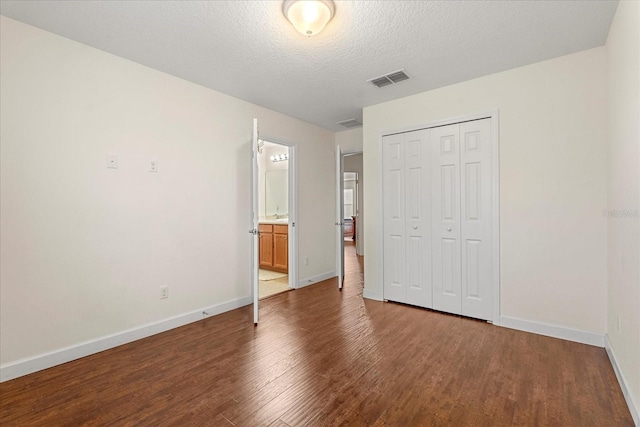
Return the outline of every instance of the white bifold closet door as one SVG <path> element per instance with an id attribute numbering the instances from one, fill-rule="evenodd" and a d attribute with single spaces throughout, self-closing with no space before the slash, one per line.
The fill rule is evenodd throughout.
<path id="1" fill-rule="evenodd" d="M 492 321 L 493 305 L 493 243 L 492 239 L 494 223 L 493 198 L 498 196 L 493 194 L 492 171 L 492 155 L 491 119 L 460 123 L 461 213 L 460 217 L 461 231 L 461 245 L 462 315 Z"/>
<path id="2" fill-rule="evenodd" d="M 430 308 L 432 304 L 431 261 L 431 212 L 430 199 L 421 195 L 430 193 L 430 149 L 427 129 L 389 136 L 383 138 L 384 188 L 384 294 L 386 299 Z"/>
<path id="3" fill-rule="evenodd" d="M 384 245 L 384 298 L 390 300 L 487 320 L 492 320 L 493 285 L 492 258 L 492 156 L 491 122 L 489 118 L 383 137 Z"/>
<path id="4" fill-rule="evenodd" d="M 433 293 L 434 309 L 457 314 L 461 314 L 462 301 L 461 296 L 461 260 L 460 241 L 461 237 L 460 220 L 460 175 L 459 130 L 460 126 L 456 124 L 431 129 L 432 142 L 431 146 L 433 171 L 433 182 L 431 195 L 433 210 L 433 237 L 432 241 L 433 257 L 433 278 L 434 284 Z"/>

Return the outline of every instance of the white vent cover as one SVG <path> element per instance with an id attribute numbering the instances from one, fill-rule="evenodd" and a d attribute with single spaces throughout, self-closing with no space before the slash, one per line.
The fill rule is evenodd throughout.
<path id="1" fill-rule="evenodd" d="M 409 76 L 404 72 L 404 68 L 400 70 L 394 71 L 385 75 L 368 80 L 368 81 L 372 83 L 379 88 L 382 87 L 400 82 L 409 79 Z"/>
<path id="2" fill-rule="evenodd" d="M 348 119 L 343 121 L 337 122 L 337 124 L 345 127 L 350 128 L 361 126 L 362 124 L 361 122 L 354 118 L 350 119 Z"/>

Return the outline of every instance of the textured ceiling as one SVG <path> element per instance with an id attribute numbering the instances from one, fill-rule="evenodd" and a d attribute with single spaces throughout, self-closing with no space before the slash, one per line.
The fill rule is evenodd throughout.
<path id="1" fill-rule="evenodd" d="M 618 1 L 336 1 L 336 16 L 318 36 L 307 38 L 298 33 L 282 15 L 282 1 L 28 1 L 1 1 L 0 13 L 9 17 L 236 97 L 333 130 L 345 130 L 335 122 L 354 117 L 361 120 L 363 107 L 540 61 L 604 45 Z M 403 68 L 412 79 L 378 89 L 366 80 Z"/>

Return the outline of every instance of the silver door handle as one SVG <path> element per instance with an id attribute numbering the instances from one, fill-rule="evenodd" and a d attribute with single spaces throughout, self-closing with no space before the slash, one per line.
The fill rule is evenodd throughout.
<path id="1" fill-rule="evenodd" d="M 447 230 L 448 231 L 450 232 L 452 229 L 451 227 L 448 227 Z"/>
<path id="2" fill-rule="evenodd" d="M 413 229 L 416 230 L 419 228 L 417 226 L 413 226 Z"/>

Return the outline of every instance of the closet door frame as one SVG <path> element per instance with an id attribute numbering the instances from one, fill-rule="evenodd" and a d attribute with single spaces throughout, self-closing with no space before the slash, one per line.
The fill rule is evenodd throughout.
<path id="1" fill-rule="evenodd" d="M 499 163 L 499 109 L 483 113 L 460 116 L 427 123 L 422 125 L 392 129 L 379 132 L 378 137 L 378 194 L 383 195 L 384 172 L 383 165 L 383 137 L 392 135 L 443 126 L 484 119 L 490 119 L 491 127 L 492 159 L 491 175 L 492 199 L 491 203 L 493 216 L 492 241 L 492 284 L 493 292 L 492 311 L 493 315 L 492 323 L 500 326 L 500 199 L 499 176 L 500 172 Z M 383 277 L 384 253 L 384 235 L 382 227 L 378 227 L 376 239 L 379 247 L 377 263 L 380 269 L 378 277 Z M 378 210 L 382 215 L 384 211 L 384 197 L 379 197 Z M 385 299 L 383 286 L 381 299 Z"/>

